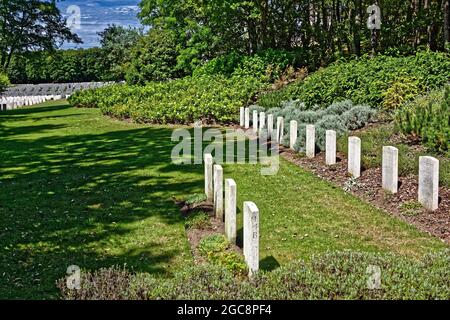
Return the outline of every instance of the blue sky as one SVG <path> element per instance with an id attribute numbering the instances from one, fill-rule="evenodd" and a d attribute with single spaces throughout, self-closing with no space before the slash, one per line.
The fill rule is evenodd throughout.
<path id="1" fill-rule="evenodd" d="M 73 5 L 79 6 L 81 15 L 81 20 L 80 29 L 73 29 L 72 31 L 78 34 L 82 39 L 84 43 L 80 45 L 76 46 L 72 44 L 64 44 L 62 48 L 71 48 L 78 47 L 87 48 L 97 46 L 99 45 L 97 32 L 104 30 L 109 24 L 113 24 L 127 26 L 139 26 L 140 24 L 137 15 L 139 11 L 138 4 L 140 0 L 65 0 L 57 4 L 63 16 L 68 17 L 67 9 Z"/>

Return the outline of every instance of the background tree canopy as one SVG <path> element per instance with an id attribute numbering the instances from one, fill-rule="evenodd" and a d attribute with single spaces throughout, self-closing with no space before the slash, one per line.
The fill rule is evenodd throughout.
<path id="1" fill-rule="evenodd" d="M 81 43 L 81 39 L 76 35 L 71 32 L 57 7 L 54 0 L 1 0 L 0 5 L 0 54 L 1 68 L 7 70 L 13 56 L 17 54 L 21 54 L 33 50 L 53 50 L 57 45 L 67 41 Z"/>
<path id="2" fill-rule="evenodd" d="M 409 55 L 423 47 L 436 51 L 450 50 L 450 0 L 383 0 L 375 1 L 381 9 L 381 31 L 373 33 L 367 28 L 366 22 L 369 17 L 367 8 L 375 2 L 371 0 L 270 0 L 141 0 L 139 17 L 148 30 L 111 26 L 101 33 L 101 48 L 73 51 L 52 51 L 59 41 L 80 41 L 66 27 L 53 1 L 1 0 L 0 30 L 1 62 L 12 82 L 54 82 L 108 80 L 126 80 L 131 83 L 140 84 L 150 81 L 162 81 L 192 74 L 198 67 L 215 58 L 231 54 L 245 56 L 274 50 L 295 55 L 294 67 L 307 66 L 311 71 L 341 58 L 348 58 L 372 52 L 372 42 L 374 34 L 378 43 L 376 51 L 394 56 Z M 26 31 L 16 32 L 24 26 Z"/>

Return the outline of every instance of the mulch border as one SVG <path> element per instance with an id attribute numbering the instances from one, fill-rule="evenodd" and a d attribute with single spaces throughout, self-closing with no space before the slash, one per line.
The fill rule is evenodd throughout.
<path id="1" fill-rule="evenodd" d="M 382 171 L 380 166 L 376 168 L 362 169 L 361 176 L 348 192 L 384 211 L 405 221 L 430 234 L 450 244 L 450 188 L 444 187 L 439 187 L 439 199 L 440 201 L 438 210 L 432 212 L 423 208 L 419 209 L 412 215 L 405 214 L 402 205 L 409 202 L 413 203 L 417 201 L 418 188 L 418 177 L 415 175 L 403 176 L 399 177 L 399 189 L 397 194 L 391 194 L 383 190 L 381 185 L 382 177 Z M 338 161 L 336 165 L 328 166 L 325 163 L 325 154 L 321 152 L 311 159 L 303 156 L 284 146 L 280 146 L 280 155 L 288 161 L 313 173 L 322 179 L 332 183 L 344 189 L 350 178 L 347 167 L 347 158 L 345 154 L 337 153 Z"/>

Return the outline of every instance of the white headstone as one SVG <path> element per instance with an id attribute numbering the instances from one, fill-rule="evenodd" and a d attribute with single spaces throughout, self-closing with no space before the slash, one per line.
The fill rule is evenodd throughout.
<path id="1" fill-rule="evenodd" d="M 245 129 L 249 129 L 250 127 L 250 112 L 249 108 L 245 108 Z"/>
<path id="2" fill-rule="evenodd" d="M 359 178 L 361 173 L 361 139 L 357 137 L 349 137 L 348 146 L 348 172 L 355 178 Z"/>
<path id="3" fill-rule="evenodd" d="M 298 122 L 294 120 L 290 121 L 290 147 L 293 151 L 294 149 L 294 147 L 297 141 L 298 129 Z"/>
<path id="4" fill-rule="evenodd" d="M 394 147 L 390 146 L 383 146 L 382 170 L 382 188 L 385 190 L 394 194 L 398 192 L 398 149 Z"/>
<path id="5" fill-rule="evenodd" d="M 327 130 L 326 133 L 326 164 L 328 165 L 332 165 L 336 164 L 336 132 L 332 130 Z"/>
<path id="6" fill-rule="evenodd" d="M 256 205 L 252 202 L 244 202 L 244 216 L 243 233 L 244 239 L 243 248 L 245 260 L 249 269 L 249 275 L 251 276 L 258 272 L 259 268 L 259 211 Z"/>
<path id="7" fill-rule="evenodd" d="M 223 169 L 221 165 L 214 165 L 213 169 L 214 171 L 214 209 L 215 217 L 219 219 L 223 220 L 224 213 L 223 184 Z"/>
<path id="8" fill-rule="evenodd" d="M 207 197 L 207 200 L 211 202 L 214 200 L 213 189 L 213 158 L 211 154 L 205 154 L 204 156 L 205 184 L 205 193 Z"/>
<path id="9" fill-rule="evenodd" d="M 306 156 L 309 158 L 314 158 L 315 156 L 315 126 L 313 125 L 307 125 L 306 128 Z"/>
<path id="10" fill-rule="evenodd" d="M 419 158 L 419 181 L 418 200 L 427 210 L 434 211 L 438 209 L 439 201 L 439 160 L 435 158 L 426 156 Z"/>
<path id="11" fill-rule="evenodd" d="M 237 231 L 236 220 L 237 193 L 237 187 L 235 181 L 232 179 L 226 179 L 225 182 L 225 234 L 229 242 L 235 244 L 236 242 L 236 235 Z"/>
<path id="12" fill-rule="evenodd" d="M 244 127 L 245 123 L 245 109 L 246 108 L 242 107 L 240 109 L 240 126 L 243 127 Z"/>
<path id="13" fill-rule="evenodd" d="M 284 118 L 282 117 L 277 117 L 277 135 L 276 140 L 280 145 L 283 143 L 284 129 Z"/>

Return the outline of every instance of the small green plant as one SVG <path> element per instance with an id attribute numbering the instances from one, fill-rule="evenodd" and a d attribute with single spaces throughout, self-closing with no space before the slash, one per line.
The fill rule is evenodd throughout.
<path id="1" fill-rule="evenodd" d="M 422 212 L 423 208 L 423 206 L 418 202 L 414 200 L 412 200 L 403 203 L 400 208 L 401 213 L 404 215 L 410 216 L 414 216 L 418 215 Z"/>
<path id="2" fill-rule="evenodd" d="M 390 87 L 382 93 L 383 99 L 383 108 L 388 111 L 396 110 L 405 103 L 413 99 L 419 92 L 418 81 L 414 81 L 407 77 L 403 77 L 395 81 L 394 81 Z"/>
<path id="3" fill-rule="evenodd" d="M 353 191 L 353 190 L 359 186 L 359 182 L 358 178 L 352 177 L 351 177 L 345 182 L 344 187 L 344 191 L 349 192 Z"/>
<path id="4" fill-rule="evenodd" d="M 203 202 L 207 200 L 207 198 L 205 194 L 204 193 L 200 193 L 198 194 L 193 194 L 188 197 L 185 202 L 188 205 L 190 205 Z"/>
<path id="5" fill-rule="evenodd" d="M 185 223 L 185 228 L 189 230 L 192 229 L 206 229 L 211 226 L 210 218 L 207 212 L 200 211 L 192 214 L 187 217 Z"/>
<path id="6" fill-rule="evenodd" d="M 395 118 L 396 127 L 404 134 L 413 136 L 418 138 L 424 142 L 426 146 L 432 150 L 444 153 L 450 151 L 450 87 L 448 86 L 443 90 L 433 91 L 427 95 L 419 97 L 410 103 L 407 104 L 396 113 Z"/>
<path id="7" fill-rule="evenodd" d="M 204 238 L 200 242 L 198 249 L 200 254 L 207 259 L 208 262 L 219 265 L 224 267 L 228 270 L 236 274 L 245 274 L 247 270 L 247 267 L 243 257 L 236 252 L 231 250 L 230 244 L 226 238 L 222 235 L 213 235 Z"/>

